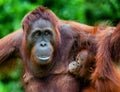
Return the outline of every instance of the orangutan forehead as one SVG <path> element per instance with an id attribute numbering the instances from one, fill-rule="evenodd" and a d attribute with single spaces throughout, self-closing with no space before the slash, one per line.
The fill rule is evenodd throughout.
<path id="1" fill-rule="evenodd" d="M 39 28 L 53 28 L 52 23 L 49 21 L 41 18 L 37 20 L 33 23 L 32 28 L 32 29 Z"/>

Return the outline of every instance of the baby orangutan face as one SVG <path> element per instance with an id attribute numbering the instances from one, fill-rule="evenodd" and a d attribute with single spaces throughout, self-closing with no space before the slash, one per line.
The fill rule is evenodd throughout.
<path id="1" fill-rule="evenodd" d="M 79 52 L 76 58 L 76 61 L 71 62 L 69 65 L 68 69 L 70 73 L 77 76 L 78 77 L 90 77 L 91 73 L 94 71 L 95 65 L 95 58 L 93 54 L 91 52 L 90 54 L 88 50 L 83 50 Z"/>

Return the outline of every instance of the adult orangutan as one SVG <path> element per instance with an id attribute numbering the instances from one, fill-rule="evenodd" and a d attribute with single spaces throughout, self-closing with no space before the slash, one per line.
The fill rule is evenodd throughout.
<path id="1" fill-rule="evenodd" d="M 115 28 L 117 29 L 113 28 L 108 30 L 108 29 L 97 33 L 96 36 L 98 39 L 97 45 L 93 45 L 92 47 L 96 46 L 96 51 L 90 51 L 93 49 L 86 49 L 79 52 L 77 56 L 77 60 L 69 64 L 69 72 L 77 76 L 77 77 L 81 78 L 84 84 L 82 92 L 120 92 L 120 72 L 119 67 L 120 67 L 119 63 L 120 59 L 120 52 L 119 48 L 120 44 L 120 25 L 119 25 Z M 92 52 L 96 52 L 96 54 L 94 53 Z"/>
<path id="2" fill-rule="evenodd" d="M 94 87 L 97 88 L 97 92 L 120 92 L 120 69 L 119 71 L 120 64 L 119 66 L 120 60 L 120 25 L 118 25 L 115 30 L 110 30 L 102 33 L 101 31 L 101 33 L 97 35 L 99 40 L 97 44 L 98 44 L 98 47 L 96 57 L 96 67 L 94 73 L 93 72 L 91 79 L 92 79 L 92 83 L 96 86 Z"/>
<path id="3" fill-rule="evenodd" d="M 79 92 L 81 88 L 80 89 L 81 84 L 80 84 L 78 79 L 68 73 L 68 64 L 75 59 L 75 58 L 77 54 L 81 49 L 85 49 L 87 45 L 93 41 L 94 42 L 91 32 L 93 32 L 94 28 L 94 27 L 89 26 L 81 24 L 74 22 L 60 20 L 52 11 L 43 7 L 39 7 L 34 10 L 26 15 L 23 20 L 22 23 L 22 30 L 19 30 L 7 36 L 0 40 L 0 64 L 4 64 L 7 60 L 9 62 L 10 59 L 15 60 L 15 58 L 19 58 L 23 60 L 24 70 L 23 81 L 25 89 L 26 92 Z"/>

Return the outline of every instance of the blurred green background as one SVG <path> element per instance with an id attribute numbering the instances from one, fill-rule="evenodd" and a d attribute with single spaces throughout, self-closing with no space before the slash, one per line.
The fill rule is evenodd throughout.
<path id="1" fill-rule="evenodd" d="M 0 0 L 0 38 L 1 38 L 13 31 L 18 29 L 21 28 L 21 21 L 25 14 L 37 7 L 37 6 L 42 5 L 47 7 L 53 11 L 59 18 L 67 20 L 73 20 L 78 22 L 83 23 L 90 25 L 95 25 L 93 24 L 99 23 L 105 21 L 109 21 L 114 25 L 116 25 L 120 20 L 120 0 Z M 2 74 L 0 74 L 0 92 L 23 92 L 23 89 L 20 80 L 22 79 L 20 79 L 22 72 L 22 65 L 18 63 L 16 68 L 15 71 L 10 72 L 6 70 L 7 71 Z"/>

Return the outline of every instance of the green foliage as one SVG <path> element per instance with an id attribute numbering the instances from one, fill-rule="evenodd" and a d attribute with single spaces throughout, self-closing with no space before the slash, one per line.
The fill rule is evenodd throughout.
<path id="1" fill-rule="evenodd" d="M 18 62 L 13 63 L 12 64 L 16 65 L 14 67 L 10 66 L 12 67 L 8 66 L 6 66 L 2 71 L 0 68 L 0 81 L 1 79 L 0 84 L 0 92 L 23 92 L 23 89 L 22 84 L 20 80 L 21 80 L 22 70 L 22 66 L 21 62 L 19 62 L 21 60 L 16 61 Z M 11 68 L 11 67 L 15 70 L 13 72 Z"/>
<path id="2" fill-rule="evenodd" d="M 112 22 L 113 22 L 114 26 L 115 25 L 120 21 L 120 14 L 119 9 L 120 11 L 120 4 L 119 6 L 120 2 L 119 0 L 95 0 L 97 1 L 92 0 L 88 0 L 87 5 L 86 13 L 87 23 L 89 24 L 93 24 L 98 21 L 108 21 L 108 20 Z"/>
<path id="3" fill-rule="evenodd" d="M 52 0 L 13 0 L 0 0 L 0 7 L 1 11 L 0 16 L 0 38 L 6 35 L 14 30 L 15 30 L 21 27 L 21 21 L 25 14 L 30 11 L 32 10 L 39 5 L 42 5 L 47 7 L 53 10 L 57 15 L 58 16 L 63 19 L 68 20 L 72 20 L 87 24 L 92 25 L 98 21 L 104 21 L 108 20 L 112 21 L 115 26 L 119 21 L 120 19 L 120 14 L 119 9 L 120 11 L 120 4 L 119 6 L 120 1 L 118 0 L 68 0 L 58 0 L 60 1 Z"/>
<path id="4" fill-rule="evenodd" d="M 0 82 L 0 92 L 23 92 L 22 86 L 20 82 L 21 81 L 16 81 L 12 80 L 11 82 L 6 83 Z"/>
<path id="5" fill-rule="evenodd" d="M 0 16 L 0 37 L 2 37 L 6 35 L 12 31 L 17 29 L 21 27 L 21 21 L 25 14 L 30 11 L 34 9 L 36 6 L 37 5 L 32 4 L 28 1 L 20 0 L 13 0 L 15 1 L 11 0 L 0 0 L 0 7 L 1 11 Z"/>
<path id="6" fill-rule="evenodd" d="M 42 5 L 47 7 L 53 11 L 56 15 L 62 19 L 68 20 L 72 20 L 87 24 L 92 25 L 93 25 L 102 21 L 109 21 L 114 22 L 111 24 L 116 25 L 120 20 L 120 0 L 0 0 L 0 38 L 1 38 L 13 31 L 20 28 L 21 26 L 21 21 L 25 14 L 32 10 L 36 7 L 40 5 Z M 10 72 L 10 74 L 9 76 L 5 74 L 5 76 L 0 76 L 1 81 L 0 84 L 0 92 L 23 92 L 21 84 L 19 80 L 20 80 L 21 71 L 19 69 L 13 72 Z M 6 82 L 7 81 L 9 82 Z"/>

